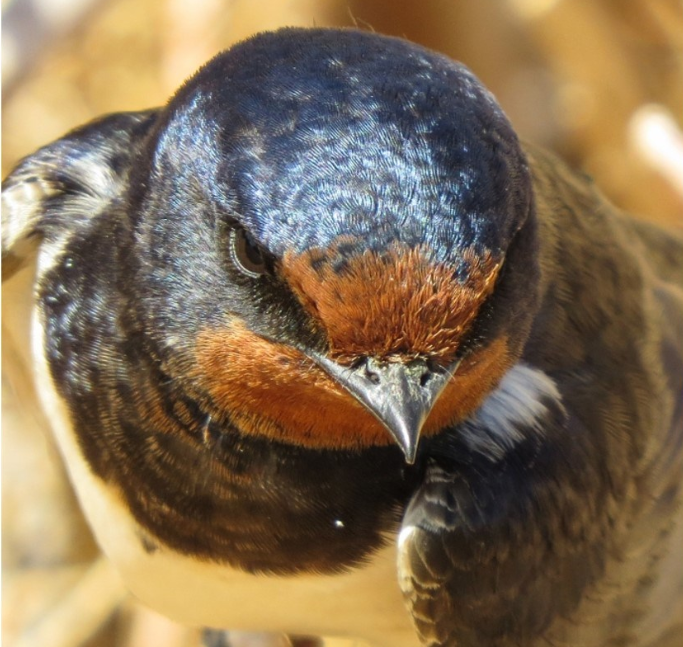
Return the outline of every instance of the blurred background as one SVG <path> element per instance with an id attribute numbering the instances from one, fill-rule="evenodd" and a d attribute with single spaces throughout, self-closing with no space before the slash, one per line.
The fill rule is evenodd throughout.
<path id="1" fill-rule="evenodd" d="M 467 64 L 497 97 L 522 138 L 555 150 L 569 163 L 590 173 L 604 192 L 620 207 L 652 221 L 680 227 L 683 223 L 683 7 L 681 0 L 428 0 L 400 2 L 385 0 L 2 0 L 2 167 L 4 176 L 21 157 L 99 114 L 162 105 L 183 81 L 215 53 L 256 32 L 284 26 L 349 26 L 404 37 L 445 53 Z M 130 601 L 106 563 L 102 561 L 76 505 L 34 397 L 26 348 L 26 294 L 30 294 L 30 275 L 3 295 L 3 644 L 42 647 L 86 645 L 90 647 L 195 646 L 198 632 L 179 628 Z"/>

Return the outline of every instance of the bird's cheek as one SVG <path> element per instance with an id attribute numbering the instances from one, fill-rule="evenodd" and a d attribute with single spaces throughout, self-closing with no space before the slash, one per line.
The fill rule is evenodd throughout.
<path id="1" fill-rule="evenodd" d="M 221 329 L 206 330 L 198 336 L 196 347 L 196 362 L 193 377 L 210 398 L 218 413 L 226 416 L 245 434 L 262 436 L 307 447 L 337 449 L 349 449 L 393 444 L 393 440 L 382 424 L 365 408 L 299 351 L 288 346 L 268 341 L 248 330 L 243 324 L 234 323 Z M 466 360 L 436 403 L 424 426 L 423 435 L 432 435 L 462 420 L 477 408 L 487 393 L 493 389 L 511 363 L 506 339 L 501 337 Z"/>
<path id="2" fill-rule="evenodd" d="M 511 366 L 514 360 L 509 351 L 506 337 L 501 337 L 464 360 L 456 373 L 435 404 L 423 427 L 423 435 L 431 435 L 466 418 L 477 409 L 487 394 L 494 389 L 504 374 Z"/>
<path id="3" fill-rule="evenodd" d="M 235 322 L 223 328 L 206 330 L 198 336 L 196 345 L 194 379 L 208 395 L 219 413 L 225 414 L 243 433 L 263 436 L 308 447 L 329 448 L 358 448 L 367 446 L 392 444 L 393 440 L 377 419 L 299 351 L 283 344 L 271 342 L 253 333 L 242 324 Z"/>

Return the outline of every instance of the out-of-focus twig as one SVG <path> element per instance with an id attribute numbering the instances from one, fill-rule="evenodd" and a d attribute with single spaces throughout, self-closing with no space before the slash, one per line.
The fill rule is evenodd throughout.
<path id="1" fill-rule="evenodd" d="M 51 609 L 31 627 L 14 643 L 13 647 L 73 647 L 79 645 L 95 633 L 117 608 L 126 595 L 121 581 L 111 565 L 105 558 L 101 557 L 95 561 L 78 582 L 58 604 Z"/>
<path id="2" fill-rule="evenodd" d="M 184 627 L 149 609 L 140 605 L 135 605 L 130 610 L 130 617 L 129 628 L 124 647 L 149 647 L 153 645 L 160 645 L 164 647 L 201 647 L 201 630 L 194 628 Z"/>

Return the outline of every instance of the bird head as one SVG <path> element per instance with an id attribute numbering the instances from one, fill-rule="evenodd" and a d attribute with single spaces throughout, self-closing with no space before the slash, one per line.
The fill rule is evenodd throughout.
<path id="1" fill-rule="evenodd" d="M 132 172 L 128 196 L 134 240 L 128 275 L 138 294 L 138 319 L 165 373 L 211 413 L 240 431 L 306 447 L 355 449 L 398 443 L 409 463 L 414 461 L 420 435 L 436 434 L 470 415 L 519 355 L 537 299 L 536 241 L 532 188 L 525 158 L 513 129 L 492 96 L 463 65 L 406 41 L 351 30 L 287 29 L 254 37 L 215 57 L 181 88 L 162 114 L 145 148 L 146 161 Z"/>

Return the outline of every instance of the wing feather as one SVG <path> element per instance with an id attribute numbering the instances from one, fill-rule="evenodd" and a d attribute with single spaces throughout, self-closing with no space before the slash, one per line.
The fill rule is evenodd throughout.
<path id="1" fill-rule="evenodd" d="M 575 608 L 585 590 L 603 572 L 607 545 L 604 519 L 582 501 L 584 495 L 599 500 L 608 494 L 600 475 L 588 470 L 572 475 L 572 464 L 581 458 L 582 445 L 586 440 L 579 423 L 567 414 L 553 382 L 543 373 L 520 364 L 512 369 L 495 392 L 457 434 L 435 440 L 429 449 L 432 457 L 423 481 L 406 512 L 399 550 L 400 582 L 424 645 L 438 646 L 525 645 L 543 633 L 557 615 L 565 615 Z"/>
<path id="2" fill-rule="evenodd" d="M 10 277 L 33 257 L 37 240 L 42 239 L 55 244 L 81 223 L 90 219 L 103 211 L 109 203 L 124 191 L 132 164 L 157 116 L 156 110 L 138 112 L 116 113 L 98 119 L 73 131 L 24 158 L 2 183 L 2 244 L 3 280 Z"/>

